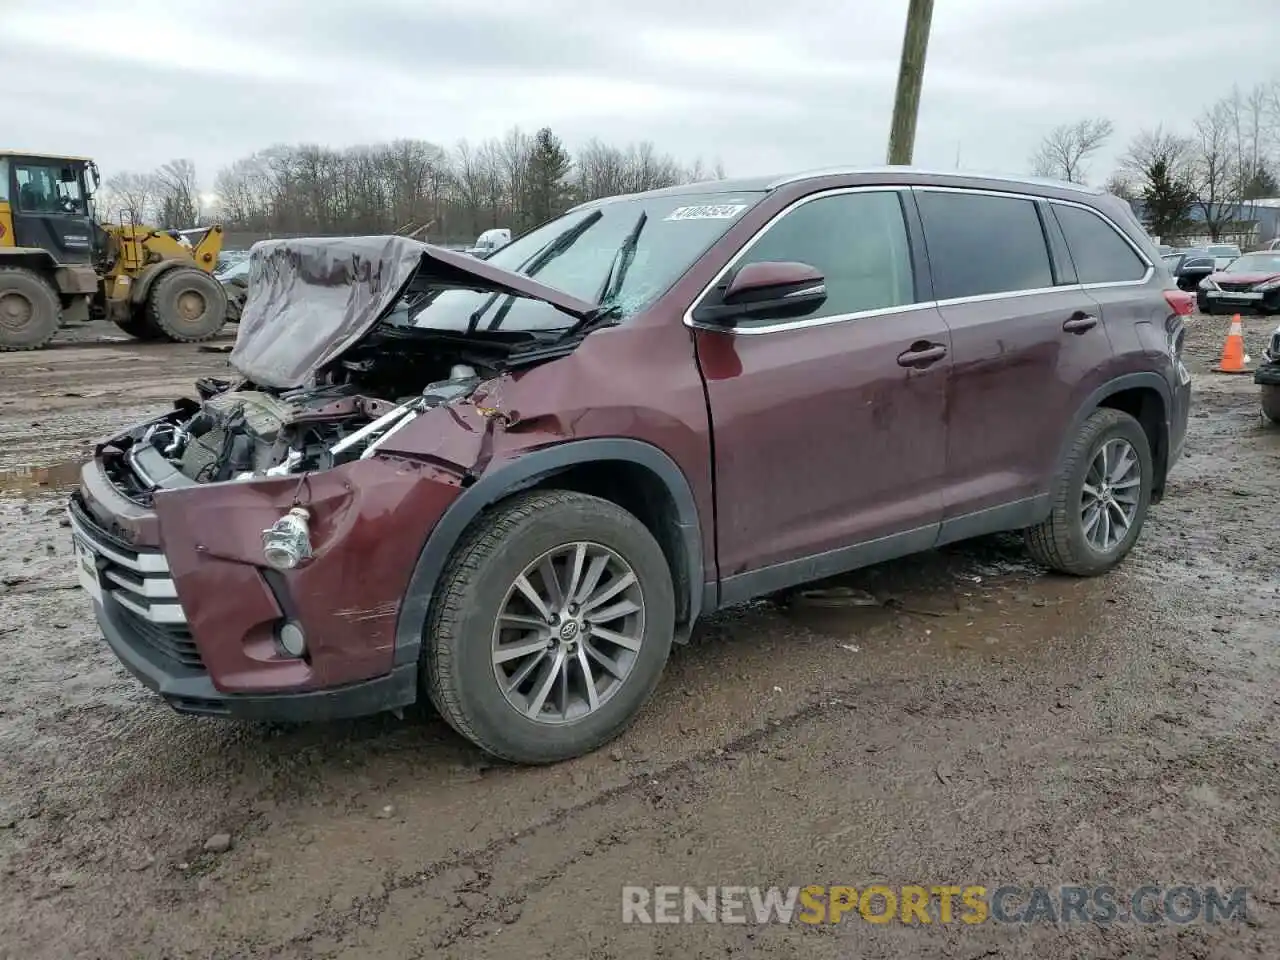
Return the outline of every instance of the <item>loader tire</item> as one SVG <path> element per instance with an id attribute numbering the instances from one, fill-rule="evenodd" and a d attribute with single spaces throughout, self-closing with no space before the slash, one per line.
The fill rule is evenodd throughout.
<path id="1" fill-rule="evenodd" d="M 147 319 L 167 339 L 177 342 L 198 342 L 210 339 L 218 333 L 226 323 L 227 306 L 225 289 L 217 279 L 196 268 L 181 267 L 173 269 L 161 276 L 150 289 L 147 300 Z"/>
<path id="2" fill-rule="evenodd" d="M 139 306 L 128 319 L 115 319 L 116 326 L 129 336 L 142 341 L 153 341 L 164 338 L 165 334 L 152 324 L 148 316 L 148 310 Z"/>
<path id="3" fill-rule="evenodd" d="M 0 267 L 0 351 L 18 351 L 42 348 L 52 339 L 62 322 L 62 308 L 60 298 L 52 285 L 38 273 L 22 267 Z"/>

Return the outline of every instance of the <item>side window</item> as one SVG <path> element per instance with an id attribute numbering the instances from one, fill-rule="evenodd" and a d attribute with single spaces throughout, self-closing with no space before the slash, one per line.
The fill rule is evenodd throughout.
<path id="1" fill-rule="evenodd" d="M 1078 207 L 1053 204 L 1054 213 L 1065 235 L 1080 283 L 1104 283 L 1142 280 L 1148 267 L 1125 239 L 1102 218 L 1090 211 Z"/>
<path id="2" fill-rule="evenodd" d="M 812 200 L 792 210 L 770 227 L 737 263 L 737 267 L 759 262 L 794 261 L 808 264 L 824 272 L 828 295 L 824 305 L 804 319 L 828 317 L 905 305 L 915 302 L 911 257 L 900 197 L 895 191 L 836 194 Z"/>
<path id="3" fill-rule="evenodd" d="M 1044 232 L 1034 200 L 999 196 L 924 190 L 917 191 L 936 296 L 938 300 L 1048 288 L 1054 283 Z"/>
<path id="4" fill-rule="evenodd" d="M 9 161 L 4 158 L 0 158 L 0 202 L 9 202 Z"/>
<path id="5" fill-rule="evenodd" d="M 72 176 L 64 180 L 72 172 L 69 168 L 38 164 L 13 164 L 18 194 L 18 208 L 26 212 L 82 214 L 87 213 L 87 206 L 81 192 L 78 178 Z"/>

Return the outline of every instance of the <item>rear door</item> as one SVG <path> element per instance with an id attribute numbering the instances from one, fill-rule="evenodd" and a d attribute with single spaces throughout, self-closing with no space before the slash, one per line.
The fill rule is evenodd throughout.
<path id="1" fill-rule="evenodd" d="M 1161 324 L 1169 310 L 1161 291 L 1151 288 L 1149 282 L 1154 266 L 1118 228 L 1101 214 L 1086 206 L 1059 201 L 1048 203 L 1050 214 L 1062 231 L 1078 280 L 1095 303 L 1116 353 L 1125 354 L 1141 349 L 1136 339 L 1136 324 Z"/>
<path id="2" fill-rule="evenodd" d="M 812 313 L 800 319 L 750 321 L 727 331 L 694 327 L 698 360 L 704 377 L 713 429 L 718 549 L 724 603 L 933 545 L 939 525 L 946 446 L 945 402 L 949 341 L 945 323 L 932 303 L 909 189 L 844 188 L 804 198 L 784 211 L 730 262 L 702 296 L 716 298 L 734 269 L 756 262 L 799 261 L 819 268 L 825 276 L 829 299 Z"/>
<path id="3" fill-rule="evenodd" d="M 1096 303 L 1076 279 L 1056 224 L 1035 197 L 989 191 L 938 187 L 916 189 L 939 309 L 952 333 L 952 364 L 947 393 L 948 430 L 942 542 L 1027 523 L 1041 506 L 1036 499 L 1047 492 L 1065 433 L 1073 421 L 1076 387 L 1091 370 L 1107 365 L 1113 353 Z"/>

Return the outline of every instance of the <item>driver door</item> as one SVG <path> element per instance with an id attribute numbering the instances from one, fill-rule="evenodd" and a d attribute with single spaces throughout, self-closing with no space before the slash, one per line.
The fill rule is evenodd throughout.
<path id="1" fill-rule="evenodd" d="M 49 159 L 13 157 L 10 162 L 12 173 L 10 205 L 16 246 L 47 250 L 60 263 L 89 263 L 92 258 L 92 234 L 82 172 L 76 165 Z"/>
<path id="2" fill-rule="evenodd" d="M 695 324 L 696 347 L 712 420 L 721 601 L 728 603 L 933 546 L 941 522 L 947 446 L 946 404 L 950 335 L 931 299 L 911 192 L 878 186 L 830 191 L 800 200 L 749 243 L 700 302 L 714 302 L 735 270 L 749 263 L 788 261 L 812 265 L 825 275 L 827 300 L 803 318 L 752 317 L 724 330 Z"/>

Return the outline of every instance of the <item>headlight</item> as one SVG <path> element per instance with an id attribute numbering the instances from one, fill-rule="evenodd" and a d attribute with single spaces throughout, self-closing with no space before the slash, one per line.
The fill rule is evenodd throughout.
<path id="1" fill-rule="evenodd" d="M 303 507 L 294 507 L 288 513 L 263 532 L 264 557 L 268 565 L 280 570 L 292 569 L 311 557 L 312 551 L 309 536 L 309 512 Z"/>
<path id="2" fill-rule="evenodd" d="M 1277 277 L 1259 284 L 1254 287 L 1254 290 L 1260 292 L 1267 292 L 1275 289 L 1280 288 L 1280 277 Z"/>

